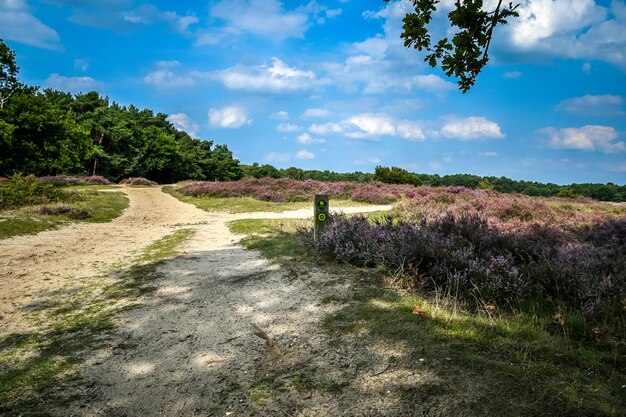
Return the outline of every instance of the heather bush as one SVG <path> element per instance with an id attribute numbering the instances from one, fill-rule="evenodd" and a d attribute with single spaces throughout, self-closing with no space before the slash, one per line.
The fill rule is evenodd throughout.
<path id="1" fill-rule="evenodd" d="M 52 176 L 40 177 L 39 180 L 47 184 L 51 184 L 56 186 L 79 185 L 109 185 L 113 183 L 104 177 L 100 176 L 76 176 L 58 175 L 56 176 Z"/>
<path id="2" fill-rule="evenodd" d="M 394 202 L 401 198 L 415 195 L 415 187 L 407 185 L 391 185 L 375 182 L 364 184 L 352 182 L 324 182 L 313 180 L 306 180 L 302 181 L 285 178 L 259 178 L 247 177 L 239 181 L 233 182 L 203 182 L 186 185 L 178 190 L 183 194 L 198 197 L 249 197 L 264 201 L 279 202 L 288 202 L 311 201 L 315 194 L 329 194 L 335 199 L 350 199 L 354 201 L 378 204 L 386 204 Z"/>
<path id="3" fill-rule="evenodd" d="M 9 178 L 7 182 L 0 184 L 0 209 L 17 208 L 23 206 L 41 204 L 58 201 L 62 199 L 64 195 L 60 190 L 56 189 L 53 185 L 44 183 L 40 181 L 33 175 L 23 176 L 18 173 Z"/>
<path id="4" fill-rule="evenodd" d="M 626 219 L 614 219 L 568 231 L 556 227 L 537 223 L 512 231 L 493 226 L 486 218 L 475 213 L 456 214 L 448 212 L 435 218 L 423 218 L 417 222 L 400 221 L 391 217 L 372 224 L 364 217 L 334 218 L 314 244 L 318 252 L 325 257 L 359 266 L 382 266 L 408 279 L 413 289 L 436 290 L 460 296 L 469 302 L 496 304 L 503 308 L 514 306 L 525 300 L 534 300 L 553 307 L 562 306 L 582 314 L 589 319 L 596 320 L 623 316 L 623 300 L 626 293 Z"/>
<path id="5" fill-rule="evenodd" d="M 486 218 L 490 225 L 504 230 L 515 231 L 522 231 L 534 223 L 561 227 L 567 230 L 575 230 L 585 225 L 604 222 L 612 218 L 626 216 L 626 205 L 616 205 L 585 199 L 542 198 L 500 193 L 489 190 L 472 190 L 461 187 L 436 188 L 420 186 L 414 198 L 404 200 L 397 205 L 398 214 L 404 219 L 415 222 L 424 219 L 437 219 L 449 212 L 456 215 L 475 214 Z"/>
<path id="6" fill-rule="evenodd" d="M 72 219 L 81 220 L 89 218 L 91 216 L 91 212 L 89 210 L 82 208 L 73 207 L 65 205 L 52 206 L 45 205 L 38 208 L 34 211 L 36 214 L 47 215 L 53 215 L 57 216 L 60 215 L 68 217 Z"/>
<path id="7" fill-rule="evenodd" d="M 132 185 L 159 185 L 155 182 L 141 177 L 132 177 L 134 178 L 129 178 L 121 180 L 119 184 Z"/>

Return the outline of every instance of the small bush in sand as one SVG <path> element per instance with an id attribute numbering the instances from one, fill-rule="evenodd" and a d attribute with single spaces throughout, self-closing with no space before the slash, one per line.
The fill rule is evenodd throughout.
<path id="1" fill-rule="evenodd" d="M 120 180 L 120 184 L 131 185 L 149 185 L 153 186 L 154 185 L 159 185 L 155 182 L 141 177 L 136 177 L 132 178 L 128 178 L 121 181 Z"/>
<path id="2" fill-rule="evenodd" d="M 47 184 L 51 184 L 56 186 L 79 185 L 109 185 L 113 183 L 104 177 L 100 176 L 76 176 L 58 175 L 56 176 L 48 176 L 39 178 L 40 181 Z"/>
<path id="3" fill-rule="evenodd" d="M 48 215 L 60 215 L 68 217 L 72 219 L 82 220 L 90 217 L 91 213 L 89 210 L 81 208 L 73 207 L 66 205 L 59 205 L 57 206 L 43 206 L 35 210 L 35 214 Z"/>

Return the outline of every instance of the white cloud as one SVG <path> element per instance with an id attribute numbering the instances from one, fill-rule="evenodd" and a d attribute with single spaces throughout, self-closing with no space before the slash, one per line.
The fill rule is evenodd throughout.
<path id="1" fill-rule="evenodd" d="M 463 140 L 470 140 L 488 138 L 504 138 L 505 136 L 501 131 L 500 127 L 497 123 L 490 121 L 483 117 L 469 117 L 461 119 L 452 118 L 445 124 L 437 134 L 444 137 Z"/>
<path id="2" fill-rule="evenodd" d="M 322 144 L 326 142 L 326 140 L 322 138 L 316 138 L 305 132 L 306 133 L 303 133 L 297 137 L 297 142 L 303 144 Z"/>
<path id="3" fill-rule="evenodd" d="M 561 57 L 583 59 L 597 59 L 613 63 L 626 69 L 626 16 L 624 3 L 620 1 L 611 1 L 610 10 L 598 4 L 593 0 L 523 0 L 518 10 L 520 14 L 519 18 L 513 19 L 503 30 L 508 33 L 509 45 L 502 48 L 511 48 L 523 53 L 543 54 L 552 57 Z M 590 65 L 583 66 L 583 71 L 588 72 Z"/>
<path id="4" fill-rule="evenodd" d="M 288 162 L 291 158 L 292 155 L 289 153 L 271 152 L 265 156 L 265 160 L 270 163 L 274 162 L 283 163 Z"/>
<path id="5" fill-rule="evenodd" d="M 485 157 L 494 157 L 498 156 L 498 152 L 488 151 L 486 152 L 479 152 L 478 155 Z"/>
<path id="6" fill-rule="evenodd" d="M 200 126 L 192 120 L 189 116 L 184 113 L 177 113 L 168 116 L 166 120 L 173 124 L 176 129 L 186 132 L 193 137 L 197 137 L 198 131 L 199 133 Z"/>
<path id="7" fill-rule="evenodd" d="M 584 73 L 588 75 L 590 75 L 592 66 L 591 67 L 591 63 L 587 62 L 584 62 L 581 68 Z"/>
<path id="8" fill-rule="evenodd" d="M 327 18 L 333 18 L 338 16 L 342 14 L 342 9 L 338 8 L 336 9 L 327 9 L 325 13 Z"/>
<path id="9" fill-rule="evenodd" d="M 403 120 L 397 124 L 397 134 L 405 139 L 420 141 L 426 138 L 422 128 L 420 124 L 416 122 L 409 121 Z"/>
<path id="10" fill-rule="evenodd" d="M 279 132 L 288 133 L 301 131 L 303 129 L 299 126 L 294 124 L 286 123 L 280 123 L 276 128 Z"/>
<path id="11" fill-rule="evenodd" d="M 624 100 L 621 96 L 605 94 L 606 95 L 586 95 L 581 97 L 577 97 L 564 100 L 559 103 L 556 108 L 563 111 L 587 116 L 591 115 L 600 116 L 620 115 L 625 113 L 621 110 Z"/>
<path id="12" fill-rule="evenodd" d="M 81 25 L 108 29 L 124 33 L 131 32 L 140 28 L 159 23 L 163 23 L 169 26 L 171 31 L 179 34 L 190 35 L 190 26 L 198 23 L 199 19 L 193 15 L 180 15 L 175 12 L 161 10 L 151 4 L 144 4 L 133 9 L 127 9 L 130 2 L 125 1 L 89 2 L 77 1 L 70 4 L 75 9 L 74 14 L 70 16 L 69 21 Z"/>
<path id="13" fill-rule="evenodd" d="M 405 120 L 397 121 L 393 119 L 385 113 L 362 113 L 350 117 L 339 122 L 332 122 L 324 124 L 313 124 L 309 127 L 309 131 L 314 134 L 321 135 L 326 135 L 336 133 L 340 133 L 349 138 L 356 139 L 374 138 L 382 136 L 394 136 L 403 138 L 409 140 L 424 140 L 425 136 L 420 123 L 415 121 L 411 121 Z"/>
<path id="14" fill-rule="evenodd" d="M 192 77 L 184 75 L 179 75 L 170 69 L 164 69 L 166 68 L 153 71 L 147 74 L 144 78 L 144 82 L 160 88 L 173 88 L 186 87 L 194 85 L 195 81 Z"/>
<path id="15" fill-rule="evenodd" d="M 424 126 L 433 124 L 433 122 L 412 120 L 397 120 L 384 113 L 361 113 L 349 117 L 337 122 L 330 122 L 322 124 L 311 124 L 307 130 L 313 134 L 323 136 L 335 134 L 341 134 L 348 138 L 357 139 L 378 138 L 382 136 L 398 137 L 408 140 L 421 141 L 426 140 L 428 136 L 433 137 L 443 137 L 464 140 L 468 140 L 505 137 L 498 124 L 483 117 L 456 118 L 452 117 L 447 118 L 440 129 L 434 129 L 424 130 Z"/>
<path id="16" fill-rule="evenodd" d="M 86 71 L 88 68 L 89 70 L 89 60 L 87 59 L 78 59 L 78 58 L 74 60 L 74 68 L 81 71 Z"/>
<path id="17" fill-rule="evenodd" d="M 379 114 L 364 113 L 353 116 L 346 120 L 345 124 L 354 126 L 358 129 L 355 131 L 351 129 L 344 132 L 346 136 L 354 138 L 361 138 L 369 136 L 396 135 L 396 129 L 391 119 L 387 115 Z"/>
<path id="18" fill-rule="evenodd" d="M 278 120 L 288 120 L 289 118 L 289 114 L 285 111 L 277 111 L 279 112 L 272 113 L 270 117 L 273 119 Z"/>
<path id="19" fill-rule="evenodd" d="M 417 90 L 421 90 L 433 92 L 442 92 L 452 90 L 456 88 L 454 84 L 436 75 L 430 74 L 422 74 L 414 75 L 414 69 L 420 66 L 406 61 L 389 60 L 368 55 L 354 55 L 347 58 L 344 63 L 327 63 L 323 65 L 329 76 L 345 90 L 354 91 L 360 87 L 365 94 L 387 94 L 391 91 L 402 93 L 410 93 Z"/>
<path id="20" fill-rule="evenodd" d="M 426 91 L 438 93 L 456 89 L 456 85 L 436 75 L 424 73 L 426 66 L 422 60 L 422 56 L 415 51 L 404 46 L 401 38 L 403 19 L 407 13 L 414 10 L 410 1 L 395 1 L 376 11 L 366 11 L 363 15 L 366 19 L 377 20 L 381 21 L 383 32 L 361 41 L 346 45 L 347 58 L 342 61 L 325 63 L 324 68 L 330 77 L 343 89 L 350 92 L 360 91 L 367 94 L 411 93 L 415 91 Z"/>
<path id="21" fill-rule="evenodd" d="M 229 89 L 256 92 L 285 93 L 304 91 L 311 89 L 321 84 L 313 71 L 302 70 L 290 67 L 278 58 L 273 57 L 271 66 L 265 65 L 250 67 L 239 65 L 225 70 L 213 72 L 213 77 L 219 80 Z"/>
<path id="22" fill-rule="evenodd" d="M 306 109 L 302 116 L 302 117 L 307 118 L 325 118 L 329 117 L 331 113 L 330 111 L 326 109 L 314 108 L 309 108 L 307 109 Z"/>
<path id="23" fill-rule="evenodd" d="M 320 135 L 325 135 L 335 133 L 342 133 L 344 128 L 338 123 L 334 123 L 330 123 L 320 124 L 312 124 L 309 128 L 309 132 Z"/>
<path id="24" fill-rule="evenodd" d="M 315 158 L 315 154 L 303 149 L 303 150 L 298 151 L 296 155 L 296 158 L 301 159 L 313 159 Z"/>
<path id="25" fill-rule="evenodd" d="M 211 108 L 208 113 L 210 126 L 224 128 L 238 128 L 246 124 L 251 124 L 252 120 L 247 118 L 247 114 L 242 108 L 235 106 L 227 106 L 219 109 Z"/>
<path id="26" fill-rule="evenodd" d="M 510 72 L 506 72 L 504 75 L 505 78 L 511 79 L 515 79 L 520 78 L 523 74 L 519 71 L 512 71 Z"/>
<path id="27" fill-rule="evenodd" d="M 90 77 L 68 77 L 60 75 L 57 73 L 52 73 L 44 82 L 45 86 L 53 89 L 75 93 L 83 92 L 84 93 L 102 88 L 103 84 Z"/>
<path id="28" fill-rule="evenodd" d="M 611 126 L 587 125 L 580 128 L 567 128 L 557 129 L 553 127 L 544 128 L 539 130 L 540 133 L 548 137 L 550 146 L 559 149 L 571 149 L 592 151 L 599 150 L 605 153 L 613 153 L 626 151 L 626 143 L 622 142 L 614 142 L 618 137 L 618 132 Z"/>
<path id="29" fill-rule="evenodd" d="M 376 165 L 381 163 L 381 159 L 374 157 L 370 157 L 372 158 L 368 158 L 356 160 L 353 163 L 360 166 L 365 165 Z"/>
<path id="30" fill-rule="evenodd" d="M 143 79 L 145 83 L 153 85 L 159 88 L 176 88 L 192 86 L 196 83 L 196 80 L 192 74 L 186 74 L 182 75 L 175 72 L 175 68 L 181 65 L 179 61 L 158 61 L 155 65 L 157 69 L 150 72 Z"/>
<path id="31" fill-rule="evenodd" d="M 279 41 L 288 38 L 303 38 L 305 33 L 311 25 L 308 12 L 302 8 L 290 11 L 285 11 L 281 2 L 274 0 L 222 0 L 213 5 L 210 9 L 211 16 L 226 21 L 227 30 L 234 34 L 246 32 Z"/>
<path id="32" fill-rule="evenodd" d="M 0 38 L 6 39 L 40 48 L 58 50 L 63 49 L 58 33 L 53 29 L 46 25 L 32 14 L 25 0 L 0 0 Z"/>

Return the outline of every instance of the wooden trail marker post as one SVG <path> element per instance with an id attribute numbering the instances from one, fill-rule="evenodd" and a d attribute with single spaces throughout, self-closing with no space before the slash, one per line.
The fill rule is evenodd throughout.
<path id="1" fill-rule="evenodd" d="M 314 200 L 314 240 L 317 240 L 317 238 L 322 232 L 326 226 L 329 220 L 329 203 L 330 195 L 315 195 Z"/>

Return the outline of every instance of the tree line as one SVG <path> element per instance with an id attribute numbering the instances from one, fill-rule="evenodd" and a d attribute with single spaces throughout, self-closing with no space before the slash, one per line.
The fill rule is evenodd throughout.
<path id="1" fill-rule="evenodd" d="M 130 177 L 144 177 L 161 183 L 178 181 L 186 179 L 205 180 L 235 180 L 244 176 L 239 163 L 225 145 L 214 145 L 212 141 L 200 140 L 178 130 L 166 119 L 168 115 L 147 109 L 141 110 L 132 105 L 122 106 L 95 92 L 73 95 L 69 93 L 26 85 L 18 81 L 17 77 L 19 69 L 15 62 L 15 54 L 0 38 L 0 156 L 0 176 L 8 176 L 18 172 L 42 176 L 62 174 L 100 175 L 115 181 Z"/>
<path id="2" fill-rule="evenodd" d="M 159 182 L 174 182 L 185 179 L 212 180 L 232 180 L 241 178 L 243 174 L 236 159 L 225 145 L 215 145 L 211 142 L 193 138 L 186 133 L 178 130 L 166 119 L 167 115 L 147 109 L 141 110 L 132 105 L 125 107 L 112 102 L 95 92 L 74 95 L 50 89 L 42 90 L 35 87 L 20 86 L 0 111 L 0 147 L 3 151 L 0 160 L 0 175 L 7 176 L 16 172 L 31 173 L 39 176 L 63 174 L 80 174 L 101 175 L 115 181 L 130 177 L 143 177 Z"/>

